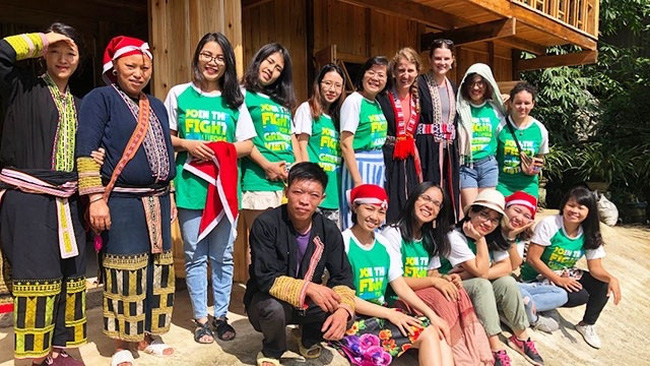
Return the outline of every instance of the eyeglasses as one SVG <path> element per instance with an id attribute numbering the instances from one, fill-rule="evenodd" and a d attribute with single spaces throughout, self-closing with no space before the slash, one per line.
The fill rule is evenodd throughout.
<path id="1" fill-rule="evenodd" d="M 478 215 L 481 220 L 485 222 L 489 221 L 493 226 L 495 226 L 499 224 L 500 220 L 500 218 L 495 218 L 491 217 L 489 213 L 485 211 L 480 211 Z"/>
<path id="2" fill-rule="evenodd" d="M 223 55 L 219 55 L 213 56 L 213 55 L 209 53 L 201 52 L 199 55 L 203 61 L 208 62 L 214 62 L 221 65 L 225 64 L 225 59 Z"/>
<path id="3" fill-rule="evenodd" d="M 477 81 L 471 81 L 469 84 L 470 87 L 478 86 L 479 88 L 483 88 L 487 85 L 486 84 L 484 80 L 481 80 Z"/>
<path id="4" fill-rule="evenodd" d="M 323 89 L 332 90 L 341 90 L 343 86 L 341 83 L 336 83 L 329 80 L 324 80 L 320 82 Z"/>
<path id="5" fill-rule="evenodd" d="M 438 208 L 439 209 L 442 207 L 443 203 L 437 200 L 435 200 L 429 196 L 425 194 L 423 194 L 418 197 L 418 198 L 427 203 L 429 203 Z"/>
<path id="6" fill-rule="evenodd" d="M 376 72 L 373 70 L 370 69 L 365 72 L 365 74 L 370 78 L 376 77 L 382 79 L 383 79 L 387 77 L 385 73 L 380 72 Z"/>

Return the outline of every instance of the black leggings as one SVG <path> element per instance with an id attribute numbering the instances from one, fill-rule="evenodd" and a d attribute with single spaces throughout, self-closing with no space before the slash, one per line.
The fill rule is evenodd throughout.
<path id="1" fill-rule="evenodd" d="M 583 318 L 583 322 L 589 325 L 595 324 L 598 318 L 609 298 L 607 296 L 608 284 L 597 279 L 590 275 L 589 271 L 585 271 L 579 281 L 583 288 L 577 292 L 568 292 L 568 301 L 561 307 L 574 307 L 586 304 L 586 309 Z"/>

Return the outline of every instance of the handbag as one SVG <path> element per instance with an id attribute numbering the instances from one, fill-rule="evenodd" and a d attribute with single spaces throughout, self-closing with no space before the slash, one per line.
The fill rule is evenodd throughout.
<path id="1" fill-rule="evenodd" d="M 506 116 L 506 124 L 510 133 L 513 137 L 518 149 L 520 160 L 520 166 L 521 172 L 527 175 L 533 176 L 538 174 L 541 168 L 534 164 L 536 159 L 535 157 L 530 158 L 522 148 L 516 136 L 516 134 L 510 120 L 510 116 Z"/>

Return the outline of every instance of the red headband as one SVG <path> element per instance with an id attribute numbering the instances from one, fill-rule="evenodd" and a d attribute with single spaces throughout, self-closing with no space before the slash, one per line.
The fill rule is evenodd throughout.
<path id="1" fill-rule="evenodd" d="M 148 43 L 139 39 L 125 36 L 116 36 L 110 40 L 104 52 L 103 61 L 103 68 L 102 72 L 104 81 L 108 84 L 115 82 L 115 77 L 111 72 L 114 66 L 114 61 L 119 58 L 135 54 L 142 54 L 148 56 L 151 60 L 153 57 L 149 49 Z"/>
<path id="2" fill-rule="evenodd" d="M 526 207 L 530 212 L 531 216 L 534 220 L 537 206 L 537 201 L 535 197 L 525 192 L 521 191 L 517 191 L 505 199 L 506 203 L 506 208 L 512 205 L 518 205 Z"/>
<path id="3" fill-rule="evenodd" d="M 370 204 L 378 206 L 383 208 L 387 208 L 388 202 L 388 198 L 385 190 L 380 186 L 372 184 L 364 184 L 359 186 L 358 186 L 351 190 L 349 196 L 349 201 L 352 205 L 353 203 L 360 204 Z"/>

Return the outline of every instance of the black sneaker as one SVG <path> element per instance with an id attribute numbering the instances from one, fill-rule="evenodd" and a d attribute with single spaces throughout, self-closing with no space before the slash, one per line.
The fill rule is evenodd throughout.
<path id="1" fill-rule="evenodd" d="M 521 354 L 527 361 L 534 365 L 539 366 L 543 366 L 544 364 L 543 358 L 541 357 L 536 349 L 534 342 L 529 338 L 526 340 L 520 340 L 513 334 L 508 340 L 509 345 L 515 350 Z"/>

